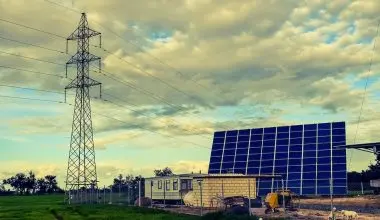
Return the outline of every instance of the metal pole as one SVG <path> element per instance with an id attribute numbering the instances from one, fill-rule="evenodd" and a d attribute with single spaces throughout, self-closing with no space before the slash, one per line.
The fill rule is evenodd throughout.
<path id="1" fill-rule="evenodd" d="M 112 185 L 110 188 L 110 200 L 109 204 L 112 204 Z"/>
<path id="2" fill-rule="evenodd" d="M 139 180 L 138 184 L 139 182 L 139 190 L 138 188 L 139 192 L 138 199 L 139 203 L 138 204 L 140 208 L 141 206 L 141 180 Z"/>
<path id="3" fill-rule="evenodd" d="M 199 184 L 200 182 L 200 193 L 201 207 L 201 213 L 200 213 L 202 217 L 203 215 L 203 205 L 202 190 L 202 183 L 200 180 Z"/>
<path id="4" fill-rule="evenodd" d="M 97 204 L 99 204 L 100 203 L 99 198 L 99 189 L 98 186 L 96 190 L 97 197 L 96 201 L 97 199 Z"/>
<path id="5" fill-rule="evenodd" d="M 166 205 L 166 185 L 167 183 L 165 179 L 164 182 L 163 186 L 164 184 L 163 188 L 164 186 L 164 208 Z"/>
<path id="6" fill-rule="evenodd" d="M 151 187 L 150 185 L 151 191 L 150 190 L 151 196 L 151 209 L 153 206 L 153 192 L 152 194 L 153 186 L 153 181 L 151 181 Z"/>
<path id="7" fill-rule="evenodd" d="M 250 182 L 250 178 L 248 178 L 248 207 L 249 205 L 248 209 L 249 213 L 249 216 L 251 216 L 251 196 L 250 185 L 251 187 Z"/>
<path id="8" fill-rule="evenodd" d="M 333 181 L 331 177 L 330 179 L 330 192 L 331 206 L 331 212 L 333 212 L 333 195 L 332 197 L 333 191 Z"/>
<path id="9" fill-rule="evenodd" d="M 222 198 L 224 198 L 224 183 L 222 178 Z"/>
<path id="10" fill-rule="evenodd" d="M 281 179 L 282 191 L 283 207 L 285 213 L 286 208 L 284 190 L 284 183 L 283 179 Z"/>
<path id="11" fill-rule="evenodd" d="M 104 184 L 103 193 L 103 203 L 105 204 L 106 193 L 105 189 L 105 185 Z"/>
<path id="12" fill-rule="evenodd" d="M 362 196 L 364 194 L 364 190 L 363 183 L 361 180 L 361 190 Z"/>
<path id="13" fill-rule="evenodd" d="M 130 205 L 130 200 L 131 202 L 130 195 L 130 186 L 128 183 L 128 194 L 127 192 L 128 196 L 128 205 Z"/>
<path id="14" fill-rule="evenodd" d="M 68 203 L 70 206 L 71 202 L 71 190 L 69 190 L 68 193 Z"/>

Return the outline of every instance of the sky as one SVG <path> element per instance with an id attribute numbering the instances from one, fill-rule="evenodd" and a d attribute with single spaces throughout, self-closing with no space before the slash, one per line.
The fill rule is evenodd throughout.
<path id="1" fill-rule="evenodd" d="M 132 0 L 91 1 L 87 0 L 0 0 L 0 179 L 32 169 L 38 176 L 56 174 L 61 185 L 65 179 L 70 140 L 73 106 L 64 103 L 64 88 L 76 74 L 75 68 L 68 68 L 68 78 L 65 78 L 65 64 L 76 50 L 75 42 L 69 42 L 69 54 L 65 53 L 67 38 L 79 24 L 80 12 L 86 12 L 90 27 L 102 34 L 102 49 L 96 46 L 99 42 L 98 38 L 91 39 L 90 52 L 102 58 L 102 73 L 91 67 L 91 77 L 102 83 L 103 100 L 94 98 L 91 102 L 98 177 L 101 185 L 108 185 L 119 174 L 151 176 L 154 170 L 168 166 L 176 173 L 207 172 L 213 131 L 321 122 L 346 121 L 347 143 L 379 142 L 380 106 L 380 47 L 374 47 L 380 18 L 380 2 L 376 0 L 302 0 L 241 0 L 237 1 L 217 0 Z M 361 171 L 374 161 L 374 154 L 348 150 L 348 170 Z M 75 91 L 69 91 L 66 103 L 73 103 Z M 93 87 L 91 97 L 99 97 L 99 88 Z M 55 93 L 30 90 L 24 88 L 54 91 Z M 15 99 L 10 97 L 21 97 L 40 100 Z"/>

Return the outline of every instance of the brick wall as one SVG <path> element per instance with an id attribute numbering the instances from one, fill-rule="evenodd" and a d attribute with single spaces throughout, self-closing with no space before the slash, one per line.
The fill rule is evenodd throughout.
<path id="1" fill-rule="evenodd" d="M 225 178 L 222 177 L 218 178 L 204 178 L 202 184 L 202 199 L 204 207 L 217 207 L 217 197 L 243 196 L 252 198 L 256 198 L 256 180 L 252 178 L 248 179 L 249 178 Z M 194 206 L 200 206 L 200 187 L 196 179 L 193 179 Z M 250 188 L 249 185 L 249 181 L 250 183 Z"/>

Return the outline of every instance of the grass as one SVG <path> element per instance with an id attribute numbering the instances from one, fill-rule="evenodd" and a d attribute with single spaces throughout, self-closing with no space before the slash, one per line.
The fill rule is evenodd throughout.
<path id="1" fill-rule="evenodd" d="M 8 196 L 0 197 L 0 219 L 24 219 L 53 220 L 55 219 L 60 220 L 64 220 L 68 219 L 72 220 L 79 219 L 114 219 L 155 220 L 197 220 L 201 217 L 168 213 L 164 211 L 143 208 L 112 205 L 93 205 L 71 206 L 67 206 L 63 204 L 63 195 L 52 195 L 50 196 Z"/>
<path id="2" fill-rule="evenodd" d="M 139 220 L 221 220 L 253 220 L 258 219 L 255 217 L 244 216 L 239 216 L 218 212 L 214 213 L 210 213 L 202 217 L 171 213 L 157 209 L 153 209 L 115 205 L 106 205 L 102 204 L 74 206 L 68 206 L 63 204 L 63 195 L 46 195 L 42 196 L 0 196 L 0 219 L 3 220 L 27 219 L 46 220 L 71 220 L 84 219 L 88 220 L 107 219 L 115 219 L 120 220 L 124 219 Z"/>

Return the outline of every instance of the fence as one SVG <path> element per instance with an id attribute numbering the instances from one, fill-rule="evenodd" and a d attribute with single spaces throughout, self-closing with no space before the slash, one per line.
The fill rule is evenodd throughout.
<path id="1" fill-rule="evenodd" d="M 351 195 L 365 195 L 374 194 L 377 192 L 376 188 L 371 187 L 369 182 L 348 182 L 347 186 L 348 190 L 348 194 Z"/>
<path id="2" fill-rule="evenodd" d="M 115 204 L 134 205 L 136 200 L 140 197 L 144 197 L 144 192 L 142 186 L 140 189 L 140 193 L 138 186 L 128 187 L 115 187 L 111 188 L 103 186 L 103 188 L 92 189 L 72 190 L 66 192 L 65 203 L 70 204 Z"/>

